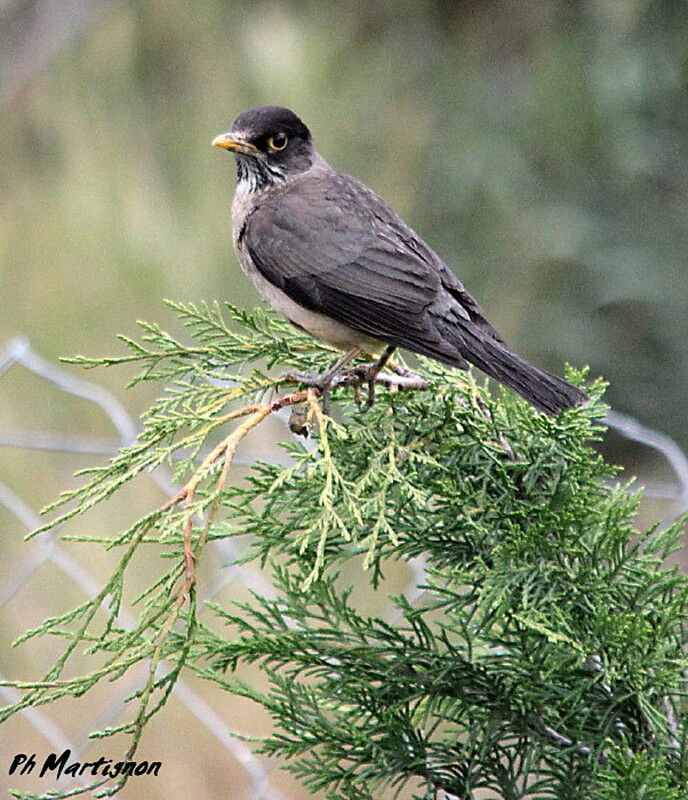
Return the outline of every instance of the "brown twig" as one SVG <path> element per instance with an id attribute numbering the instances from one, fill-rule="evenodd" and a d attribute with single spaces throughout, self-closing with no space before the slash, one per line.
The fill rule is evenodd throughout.
<path id="1" fill-rule="evenodd" d="M 165 502 L 161 509 L 164 513 L 183 500 L 186 510 L 192 506 L 196 490 L 208 471 L 220 458 L 224 457 L 224 463 L 216 487 L 218 492 L 224 488 L 237 447 L 246 435 L 269 415 L 283 408 L 314 398 L 317 404 L 317 390 L 312 389 L 292 393 L 269 403 L 254 403 L 225 414 L 213 421 L 213 427 L 226 422 L 243 417 L 249 417 L 243 422 L 208 453 L 187 483 L 174 495 Z M 195 582 L 195 558 L 192 545 L 193 523 L 193 515 L 190 511 L 187 516 L 184 531 L 183 549 L 185 569 L 185 580 L 178 596 L 176 606 L 181 607 L 188 596 Z M 204 530 L 207 538 L 207 531 L 217 506 L 213 506 L 209 513 L 209 518 Z"/>

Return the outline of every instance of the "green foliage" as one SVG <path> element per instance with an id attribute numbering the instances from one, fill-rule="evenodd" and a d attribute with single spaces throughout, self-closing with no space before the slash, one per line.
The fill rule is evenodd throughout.
<path id="1" fill-rule="evenodd" d="M 599 771 L 592 795 L 598 800 L 626 800 L 630 798 L 637 800 L 683 800 L 686 791 L 672 781 L 664 758 L 653 756 L 646 752 L 634 753 L 624 744 L 614 745 L 609 754 L 609 768 Z"/>
<path id="2" fill-rule="evenodd" d="M 146 416 L 141 438 L 102 468 L 88 471 L 85 486 L 60 498 L 69 508 L 45 528 L 88 510 L 144 470 L 177 458 L 176 474 L 188 482 L 183 508 L 167 503 L 104 544 L 123 553 L 113 576 L 96 599 L 22 637 L 48 633 L 66 638 L 65 654 L 44 680 L 20 684 L 26 694 L 2 716 L 70 694 L 79 695 L 104 678 L 115 678 L 143 659 L 151 659 L 150 678 L 137 694 L 134 718 L 116 730 L 131 734 L 133 754 L 149 718 L 161 709 L 183 667 L 263 706 L 274 719 L 274 732 L 259 743 L 263 752 L 278 756 L 310 788 L 336 800 L 378 797 L 384 787 L 409 787 L 416 798 L 472 797 L 630 800 L 677 800 L 688 793 L 684 710 L 687 579 L 663 565 L 681 535 L 683 521 L 639 534 L 632 526 L 639 498 L 608 482 L 614 472 L 591 446 L 603 431 L 595 421 L 605 412 L 598 400 L 552 419 L 506 391 L 496 400 L 470 375 L 424 361 L 430 389 L 410 392 L 379 390 L 372 410 L 359 415 L 349 389 L 335 392 L 335 420 L 313 413 L 310 441 L 290 440 L 288 466 L 258 463 L 243 483 L 224 482 L 240 415 L 249 423 L 256 412 L 268 414 L 286 379 L 268 376 L 269 367 L 292 370 L 326 366 L 334 353 L 265 314 L 228 310 L 240 333 L 226 324 L 218 308 L 175 306 L 193 337 L 189 346 L 146 323 L 142 344 L 125 339 L 131 354 L 117 359 L 76 359 L 87 366 L 135 361 L 143 368 L 138 380 L 165 380 L 168 389 Z M 228 630 L 224 637 L 197 619 L 194 589 L 183 561 L 187 546 L 199 561 L 208 538 L 250 536 L 247 556 L 269 570 L 278 597 L 213 608 Z M 138 548 L 155 544 L 173 563 L 140 598 L 137 628 L 127 631 L 116 623 L 128 565 Z M 388 574 L 414 564 L 414 583 L 404 596 L 393 596 L 394 619 L 364 611 L 356 587 L 368 580 L 379 607 L 389 606 Z M 73 650 L 83 645 L 105 657 L 91 674 L 65 679 L 61 675 Z M 270 684 L 261 692 L 230 674 L 243 664 L 260 665 Z M 97 629 L 95 612 L 107 601 L 107 623 Z M 162 657 L 174 666 L 163 678 L 154 674 Z M 585 375 L 570 370 L 569 379 L 579 383 Z"/>

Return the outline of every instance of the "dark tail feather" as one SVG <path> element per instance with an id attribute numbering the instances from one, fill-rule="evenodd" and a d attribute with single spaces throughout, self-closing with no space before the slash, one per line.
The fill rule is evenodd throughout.
<path id="1" fill-rule="evenodd" d="M 550 414 L 573 407 L 587 400 L 588 396 L 584 392 L 558 377 L 535 366 L 511 351 L 497 341 L 478 332 L 473 332 L 473 335 L 464 339 L 461 354 L 485 373 L 516 392 L 538 409 Z"/>

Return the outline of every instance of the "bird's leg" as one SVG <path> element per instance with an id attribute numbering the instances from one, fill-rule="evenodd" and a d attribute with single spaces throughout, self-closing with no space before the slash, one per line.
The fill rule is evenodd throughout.
<path id="1" fill-rule="evenodd" d="M 354 387 L 355 399 L 361 413 L 368 411 L 374 403 L 375 397 L 375 382 L 379 374 L 386 365 L 397 347 L 389 344 L 378 359 L 369 365 L 358 365 L 340 375 L 344 366 L 361 353 L 361 348 L 353 348 L 342 355 L 328 370 L 321 374 L 310 372 L 305 373 L 297 372 L 291 372 L 284 376 L 303 384 L 317 388 L 320 393 L 324 413 L 329 414 L 330 406 L 330 397 L 333 386 L 338 385 L 348 385 Z M 365 404 L 361 404 L 358 389 L 363 384 L 367 385 L 367 396 Z M 393 370 L 399 374 L 410 375 L 409 371 L 394 365 Z"/>
<path id="2" fill-rule="evenodd" d="M 355 347 L 348 351 L 341 357 L 325 372 L 320 375 L 315 384 L 320 391 L 323 410 L 325 414 L 329 415 L 330 409 L 330 398 L 333 380 L 337 376 L 344 366 L 359 354 L 360 348 Z"/>
<path id="3" fill-rule="evenodd" d="M 355 347 L 345 353 L 327 370 L 320 374 L 310 371 L 305 373 L 297 372 L 288 373 L 284 377 L 291 379 L 308 386 L 312 386 L 318 389 L 320 393 L 324 413 L 329 414 L 329 401 L 333 383 L 345 365 L 360 353 L 360 348 Z"/>
<path id="4" fill-rule="evenodd" d="M 319 388 L 330 385 L 334 379 L 344 366 L 360 353 L 360 348 L 354 347 L 345 353 L 325 372 L 320 375 L 318 379 Z"/>
<path id="5" fill-rule="evenodd" d="M 370 409 L 374 403 L 375 397 L 375 380 L 394 352 L 396 347 L 392 345 L 388 345 L 380 357 L 371 365 L 365 369 L 365 380 L 368 387 L 367 400 L 365 406 L 361 409 L 361 413 L 364 413 Z"/>

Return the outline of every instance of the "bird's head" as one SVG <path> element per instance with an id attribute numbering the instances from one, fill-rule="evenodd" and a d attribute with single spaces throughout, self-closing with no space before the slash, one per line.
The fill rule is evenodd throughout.
<path id="1" fill-rule="evenodd" d="M 313 162 L 314 150 L 310 133 L 306 125 L 291 110 L 276 106 L 260 106 L 243 112 L 235 120 L 230 131 L 215 138 L 211 144 L 233 152 L 237 160 L 239 180 L 248 180 L 253 188 L 278 181 L 307 170 Z"/>

